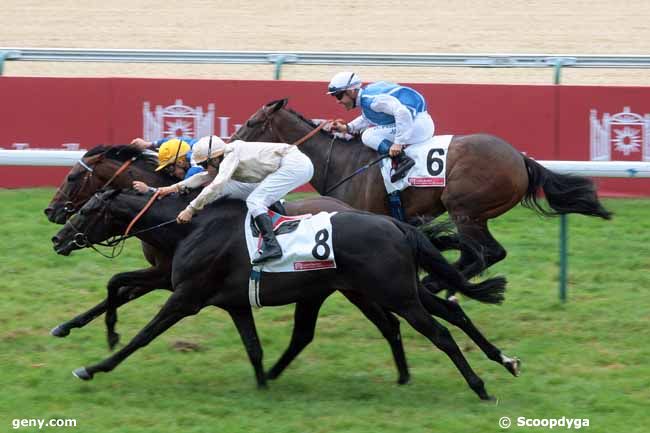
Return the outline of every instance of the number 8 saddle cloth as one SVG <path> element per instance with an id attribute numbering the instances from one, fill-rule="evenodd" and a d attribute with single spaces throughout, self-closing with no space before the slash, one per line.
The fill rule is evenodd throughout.
<path id="1" fill-rule="evenodd" d="M 286 272 L 305 271 L 336 268 L 332 238 L 332 231 L 331 218 L 335 213 L 322 212 L 315 215 L 310 214 L 292 217 L 284 216 L 269 210 L 268 212 L 272 219 L 276 238 L 282 249 L 284 255 L 278 259 L 268 261 L 255 267 L 262 272 Z M 258 250 L 261 245 L 261 236 L 250 213 L 246 215 L 245 233 L 249 256 L 251 260 L 258 255 Z"/>

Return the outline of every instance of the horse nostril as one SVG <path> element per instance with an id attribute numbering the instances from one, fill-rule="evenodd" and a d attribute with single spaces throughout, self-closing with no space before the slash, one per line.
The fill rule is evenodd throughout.
<path id="1" fill-rule="evenodd" d="M 49 207 L 47 207 L 44 211 L 45 215 L 49 217 L 52 212 L 53 212 L 53 208 Z"/>
<path id="2" fill-rule="evenodd" d="M 53 244 L 57 244 L 61 241 L 60 240 L 58 236 L 53 236 L 52 239 L 51 238 Z"/>

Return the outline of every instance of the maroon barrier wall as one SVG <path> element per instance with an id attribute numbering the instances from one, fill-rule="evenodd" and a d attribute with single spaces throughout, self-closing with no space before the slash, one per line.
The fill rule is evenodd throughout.
<path id="1" fill-rule="evenodd" d="M 29 143 L 30 148 L 61 148 L 62 143 L 80 143 L 81 148 L 89 149 L 98 144 L 125 144 L 135 137 L 142 136 L 144 127 L 143 113 L 145 101 L 149 103 L 151 113 L 158 106 L 167 107 L 182 99 L 183 106 L 200 107 L 206 112 L 210 103 L 214 105 L 214 131 L 217 135 L 228 136 L 262 105 L 276 99 L 289 98 L 289 106 L 309 118 L 343 118 L 349 120 L 359 113 L 346 113 L 332 98 L 323 94 L 327 84 L 320 82 L 90 78 L 40 78 L 0 77 L 0 94 L 4 97 L 0 109 L 0 147 L 11 149 L 14 143 Z M 438 134 L 461 134 L 485 132 L 500 136 L 520 150 L 537 159 L 552 160 L 590 160 L 593 122 L 604 123 L 608 113 L 610 117 L 629 108 L 630 113 L 640 115 L 640 122 L 614 123 L 609 129 L 611 149 L 609 159 L 650 160 L 650 110 L 650 87 L 621 87 L 428 84 L 410 84 L 426 97 Z M 21 187 L 59 184 L 69 168 L 19 167 L 1 167 L 0 187 Z M 604 179 L 599 181 L 600 193 L 612 195 L 650 195 L 650 180 Z"/>

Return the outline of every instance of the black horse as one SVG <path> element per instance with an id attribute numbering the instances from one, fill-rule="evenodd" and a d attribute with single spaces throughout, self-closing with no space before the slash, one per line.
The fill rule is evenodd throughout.
<path id="1" fill-rule="evenodd" d="M 50 221 L 62 224 L 97 192 L 107 186 L 128 189 L 134 179 L 142 180 L 149 185 L 168 185 L 172 179 L 163 173 L 154 171 L 158 160 L 129 146 L 117 146 L 111 147 L 99 146 L 87 152 L 66 177 L 45 211 Z M 142 241 L 143 254 L 152 266 L 148 268 L 115 274 L 108 282 L 108 289 L 117 291 L 116 303 L 118 307 L 138 298 L 155 289 L 173 290 L 171 279 L 173 254 Z M 362 311 L 365 316 L 378 328 L 390 346 L 398 372 L 398 384 L 408 383 L 410 377 L 397 318 L 375 304 L 352 292 L 343 291 L 344 296 Z M 296 302 L 294 331 L 291 344 L 288 352 L 298 354 L 312 339 L 320 304 Z M 448 314 L 447 309 L 440 307 L 438 299 L 423 290 L 422 301 L 431 313 L 461 327 L 485 352 L 490 358 L 500 362 L 500 357 L 475 329 L 461 314 Z M 287 215 L 351 210 L 349 206 L 336 199 L 325 197 L 315 197 L 286 203 Z M 53 328 L 51 334 L 57 337 L 66 337 L 73 328 L 81 328 L 105 312 L 107 304 L 104 300 L 89 310 Z M 428 236 L 439 249 L 460 249 L 473 256 L 480 256 L 470 242 L 462 242 L 454 235 L 442 236 L 442 224 L 435 224 Z M 268 377 L 274 380 L 286 366 L 282 361 L 270 373 Z M 119 334 L 109 333 L 109 347 L 113 348 L 119 340 Z M 286 356 L 286 365 L 293 358 L 290 354 Z"/>
<path id="2" fill-rule="evenodd" d="M 296 302 L 321 304 L 333 291 L 332 287 L 355 293 L 403 317 L 415 328 L 450 357 L 470 386 L 483 399 L 489 398 L 482 381 L 472 370 L 447 330 L 432 318 L 420 299 L 417 271 L 420 266 L 434 278 L 476 297 L 495 302 L 505 287 L 505 278 L 490 279 L 478 284 L 471 284 L 435 250 L 427 238 L 415 229 L 386 217 L 360 212 L 340 212 L 332 217 L 332 239 L 337 259 L 337 269 L 297 273 L 263 274 L 260 295 L 261 303 L 266 306 L 283 305 Z M 75 370 L 74 375 L 88 381 L 98 371 L 109 372 L 137 349 L 145 345 L 183 318 L 197 313 L 208 304 L 227 309 L 237 326 L 255 371 L 258 385 L 263 387 L 267 381 L 262 366 L 262 351 L 256 332 L 248 296 L 250 261 L 242 234 L 246 209 L 242 201 L 222 200 L 210 206 L 188 226 L 167 228 L 143 232 L 137 237 L 173 255 L 172 276 L 173 293 L 153 320 L 126 346 L 102 362 Z M 53 239 L 55 249 L 60 255 L 103 241 L 122 232 L 132 219 L 142 208 L 147 196 L 109 191 L 95 195 L 64 227 Z M 183 200 L 161 200 L 133 228 L 152 226 L 174 217 L 184 206 Z M 517 373 L 518 361 L 507 357 L 481 337 L 491 347 L 489 357 L 503 365 L 513 374 Z M 116 319 L 116 290 L 109 290 L 107 316 L 111 333 Z M 464 321 L 467 317 L 446 301 L 433 302 L 435 308 L 447 310 L 447 316 L 456 316 L 455 321 Z M 297 353 L 291 353 L 291 346 L 273 369 L 284 369 Z"/>

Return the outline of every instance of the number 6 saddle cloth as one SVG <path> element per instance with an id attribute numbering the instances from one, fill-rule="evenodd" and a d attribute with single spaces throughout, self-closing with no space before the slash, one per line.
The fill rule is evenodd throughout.
<path id="1" fill-rule="evenodd" d="M 415 161 L 415 165 L 410 170 L 405 177 L 394 183 L 390 182 L 392 166 L 392 160 L 389 158 L 384 159 L 381 164 L 381 171 L 387 193 L 403 190 L 410 186 L 417 187 L 444 187 L 446 184 L 446 161 L 449 145 L 453 135 L 440 135 L 416 144 L 407 146 L 405 150 L 406 155 L 410 157 Z"/>
<path id="2" fill-rule="evenodd" d="M 288 272 L 305 271 L 336 268 L 332 238 L 332 232 L 331 217 L 337 213 L 322 212 L 315 215 L 310 214 L 293 217 L 284 216 L 269 210 L 268 213 L 272 218 L 276 238 L 282 249 L 283 254 L 281 258 L 270 260 L 253 268 L 263 272 Z M 261 236 L 249 211 L 246 217 L 245 228 L 245 233 L 248 250 L 251 261 L 258 255 L 258 250 L 261 246 L 262 242 Z"/>

